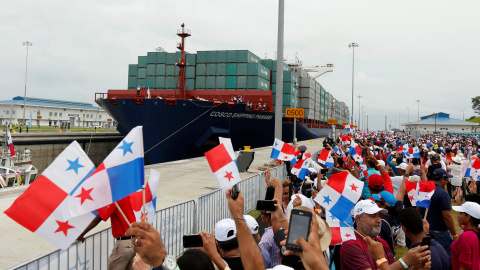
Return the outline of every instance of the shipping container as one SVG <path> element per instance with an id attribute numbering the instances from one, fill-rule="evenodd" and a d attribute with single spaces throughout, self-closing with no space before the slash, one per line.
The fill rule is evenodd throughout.
<path id="1" fill-rule="evenodd" d="M 304 111 L 305 115 L 304 118 L 314 120 L 315 118 L 315 113 L 313 109 L 305 109 Z"/>
<path id="2" fill-rule="evenodd" d="M 277 72 L 275 71 L 271 71 L 271 78 L 272 84 L 276 84 L 276 78 Z"/>
<path id="3" fill-rule="evenodd" d="M 216 66 L 216 75 L 220 76 L 224 76 L 227 75 L 227 64 L 225 63 L 217 63 Z"/>
<path id="4" fill-rule="evenodd" d="M 247 50 L 240 50 L 239 52 L 238 50 L 238 55 L 237 59 L 238 63 L 259 63 L 261 59 L 257 56 L 251 52 Z"/>
<path id="5" fill-rule="evenodd" d="M 205 76 L 206 74 L 206 64 L 197 64 L 196 67 L 196 75 L 199 76 Z"/>
<path id="6" fill-rule="evenodd" d="M 150 89 L 154 89 L 155 87 L 155 77 L 147 77 L 146 86 L 146 87 Z"/>
<path id="7" fill-rule="evenodd" d="M 165 64 L 166 62 L 166 54 L 168 53 L 164 52 L 157 52 L 156 55 L 156 63 L 159 64 Z"/>
<path id="8" fill-rule="evenodd" d="M 236 76 L 237 74 L 237 64 L 235 63 L 228 63 L 226 67 L 227 71 L 226 70 L 226 75 L 232 76 Z"/>
<path id="9" fill-rule="evenodd" d="M 137 77 L 137 73 L 138 65 L 136 64 L 130 64 L 129 67 L 129 77 Z"/>
<path id="10" fill-rule="evenodd" d="M 261 59 L 260 63 L 267 68 L 271 70 L 272 70 L 274 60 L 270 59 Z"/>
<path id="11" fill-rule="evenodd" d="M 319 111 L 315 111 L 314 119 L 316 120 L 320 120 L 320 112 Z"/>
<path id="12" fill-rule="evenodd" d="M 216 74 L 216 64 L 211 63 L 206 65 L 207 69 L 206 67 L 206 75 L 209 76 L 215 76 Z"/>
<path id="13" fill-rule="evenodd" d="M 237 64 L 237 75 L 240 76 L 247 76 L 248 74 L 248 64 L 246 63 L 241 63 Z"/>
<path id="14" fill-rule="evenodd" d="M 176 83 L 176 77 L 166 77 L 165 80 L 165 88 L 168 89 L 175 89 Z"/>
<path id="15" fill-rule="evenodd" d="M 295 108 L 296 105 L 298 108 L 299 101 L 298 97 L 292 94 L 283 94 L 283 106 L 287 108 Z M 274 93 L 273 98 L 273 105 L 276 105 L 276 96 Z"/>
<path id="16" fill-rule="evenodd" d="M 237 89 L 247 89 L 247 76 L 238 76 L 237 79 Z"/>
<path id="17" fill-rule="evenodd" d="M 146 68 L 147 62 L 147 56 L 138 56 L 138 67 L 141 68 Z"/>
<path id="18" fill-rule="evenodd" d="M 216 81 L 215 88 L 218 89 L 225 89 L 226 87 L 226 76 L 218 76 L 216 77 Z"/>
<path id="19" fill-rule="evenodd" d="M 315 90 L 310 88 L 300 88 L 300 97 L 305 98 L 315 99 Z"/>
<path id="20" fill-rule="evenodd" d="M 300 87 L 305 88 L 309 87 L 310 88 L 315 89 L 315 80 L 311 77 L 305 77 L 300 79 Z"/>
<path id="21" fill-rule="evenodd" d="M 138 68 L 138 76 L 136 76 L 140 79 L 145 79 L 146 77 L 146 68 Z"/>
<path id="22" fill-rule="evenodd" d="M 235 50 L 228 50 L 227 53 L 227 62 L 230 63 L 236 63 L 238 59 L 238 52 Z"/>
<path id="23" fill-rule="evenodd" d="M 185 72 L 185 78 L 192 79 L 196 78 L 195 77 L 195 67 L 193 66 L 191 67 L 186 67 Z"/>
<path id="24" fill-rule="evenodd" d="M 217 51 L 207 51 L 207 63 L 216 63 L 217 61 Z"/>
<path id="25" fill-rule="evenodd" d="M 259 76 L 248 76 L 247 81 L 247 89 L 256 90 L 269 90 L 269 83 L 266 79 Z"/>
<path id="26" fill-rule="evenodd" d="M 156 64 L 156 52 L 147 52 L 147 64 Z"/>
<path id="27" fill-rule="evenodd" d="M 186 78 L 185 83 L 186 90 L 194 90 L 195 88 L 195 79 L 187 79 Z"/>
<path id="28" fill-rule="evenodd" d="M 163 76 L 158 76 L 154 79 L 156 79 L 155 86 L 156 89 L 165 89 L 165 77 Z"/>
<path id="29" fill-rule="evenodd" d="M 137 86 L 144 87 L 142 86 L 146 86 L 146 78 L 137 78 Z"/>
<path id="30" fill-rule="evenodd" d="M 156 67 L 156 73 L 155 71 L 156 76 L 165 76 L 166 74 L 166 68 L 165 64 L 157 64 Z"/>
<path id="31" fill-rule="evenodd" d="M 174 76 L 175 72 L 175 66 L 173 65 L 167 65 L 166 68 L 166 76 Z"/>
<path id="32" fill-rule="evenodd" d="M 216 77 L 214 76 L 206 76 L 206 89 L 215 89 L 216 87 L 215 85 L 216 81 Z"/>
<path id="33" fill-rule="evenodd" d="M 206 88 L 206 77 L 204 76 L 196 76 L 195 80 L 195 84 L 196 90 L 202 90 Z"/>
<path id="34" fill-rule="evenodd" d="M 155 72 L 156 64 L 148 64 L 147 67 L 147 76 L 150 77 L 156 76 L 155 75 L 156 73 Z"/>
<path id="35" fill-rule="evenodd" d="M 207 63 L 207 52 L 205 51 L 199 51 L 197 52 L 197 56 L 196 60 L 197 64 L 203 64 Z"/>
<path id="36" fill-rule="evenodd" d="M 186 64 L 190 66 L 195 66 L 196 64 L 196 56 L 198 55 L 194 54 L 188 54 L 184 57 L 186 57 Z"/>
<path id="37" fill-rule="evenodd" d="M 296 84 L 298 84 L 298 77 L 294 72 L 290 71 L 284 71 L 283 74 L 283 81 L 286 82 L 292 82 Z"/>
<path id="38" fill-rule="evenodd" d="M 217 61 L 215 62 L 220 63 L 226 63 L 227 61 L 227 51 L 217 51 Z"/>
<path id="39" fill-rule="evenodd" d="M 235 76 L 227 76 L 226 79 L 226 89 L 236 89 L 237 87 L 237 77 Z"/>
<path id="40" fill-rule="evenodd" d="M 175 53 L 167 53 L 166 56 L 166 64 L 169 65 L 174 65 L 176 61 L 175 57 L 176 59 Z"/>
<path id="41" fill-rule="evenodd" d="M 283 94 L 295 94 L 295 92 L 298 97 L 299 93 L 296 93 L 299 91 L 297 87 L 295 87 L 293 83 L 283 83 Z M 273 93 L 276 93 L 276 86 L 277 84 L 273 85 L 272 86 Z"/>
<path id="42" fill-rule="evenodd" d="M 138 85 L 137 84 L 137 77 L 128 77 L 128 89 L 136 89 Z"/>
<path id="43" fill-rule="evenodd" d="M 270 79 L 270 70 L 264 66 L 258 63 L 248 63 L 247 69 L 247 74 L 250 76 L 259 76 L 264 78 L 268 80 Z"/>
<path id="44" fill-rule="evenodd" d="M 315 107 L 314 104 L 315 104 L 313 99 L 307 98 L 300 98 L 300 105 L 299 107 L 307 109 L 312 109 L 312 111 Z"/>

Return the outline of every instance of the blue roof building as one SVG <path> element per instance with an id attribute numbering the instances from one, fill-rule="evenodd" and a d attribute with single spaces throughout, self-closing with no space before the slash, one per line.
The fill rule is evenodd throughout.
<path id="1" fill-rule="evenodd" d="M 434 132 L 443 134 L 450 133 L 475 133 L 477 128 L 479 128 L 479 124 L 462 120 L 451 118 L 449 114 L 441 112 L 432 114 L 421 117 L 419 121 L 411 122 L 402 124 L 402 126 L 405 126 L 405 131 L 409 133 L 413 131 L 418 131 L 421 133 L 434 133 Z"/>

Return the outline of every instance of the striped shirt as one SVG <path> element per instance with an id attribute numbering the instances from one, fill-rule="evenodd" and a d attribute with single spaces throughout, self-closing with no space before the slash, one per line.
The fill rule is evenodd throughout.
<path id="1" fill-rule="evenodd" d="M 279 254 L 279 249 L 275 243 L 274 240 L 274 234 L 272 228 L 273 227 L 269 227 L 267 228 L 266 228 L 262 237 L 259 243 L 259 247 L 262 249 L 267 250 L 270 255 L 271 266 L 272 268 L 276 266 L 281 264 Z"/>

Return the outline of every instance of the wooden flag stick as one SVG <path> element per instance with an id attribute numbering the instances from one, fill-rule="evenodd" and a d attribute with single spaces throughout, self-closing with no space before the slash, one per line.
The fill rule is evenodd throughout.
<path id="1" fill-rule="evenodd" d="M 142 221 L 146 221 L 147 220 L 146 213 L 146 205 L 145 207 L 146 202 L 146 198 L 145 191 L 147 186 L 148 180 L 148 178 L 144 184 L 143 193 L 143 217 Z"/>
<path id="2" fill-rule="evenodd" d="M 426 219 L 428 212 L 429 208 L 426 208 L 425 214 L 424 215 L 424 219 Z"/>
<path id="3" fill-rule="evenodd" d="M 356 232 L 361 236 L 362 236 L 363 239 L 366 240 L 366 237 L 351 226 L 347 223 L 344 221 L 343 222 L 343 223 Z"/>
<path id="4" fill-rule="evenodd" d="M 123 217 L 125 221 L 131 229 L 131 227 L 132 227 L 130 222 L 128 220 L 124 213 L 120 207 L 117 202 L 114 202 L 115 205 Z"/>

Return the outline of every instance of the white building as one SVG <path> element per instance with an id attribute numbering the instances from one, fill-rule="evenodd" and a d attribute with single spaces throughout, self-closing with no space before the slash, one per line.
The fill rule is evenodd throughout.
<path id="1" fill-rule="evenodd" d="M 25 101 L 25 121 L 27 125 L 32 121 L 32 127 L 47 126 L 54 126 L 63 125 L 66 127 L 90 127 L 94 126 L 101 127 L 111 127 L 113 119 L 100 106 L 94 106 L 89 103 L 38 98 L 27 97 Z M 0 101 L 0 125 L 5 125 L 9 123 L 19 124 L 23 121 L 24 105 L 24 97 L 17 96 L 10 100 Z"/>
<path id="2" fill-rule="evenodd" d="M 433 114 L 421 117 L 419 121 L 404 123 L 401 125 L 405 127 L 405 132 L 410 133 L 413 131 L 420 131 L 421 134 L 426 133 L 432 133 L 436 132 L 441 134 L 452 133 L 475 133 L 479 128 L 479 124 L 462 120 L 450 118 L 448 114 L 440 112 L 440 113 Z"/>

